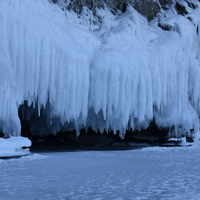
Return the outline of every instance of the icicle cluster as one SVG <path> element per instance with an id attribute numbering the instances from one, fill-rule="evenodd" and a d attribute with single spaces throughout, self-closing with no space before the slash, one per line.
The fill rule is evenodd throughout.
<path id="1" fill-rule="evenodd" d="M 178 15 L 175 10 L 164 11 L 150 23 L 132 8 L 128 7 L 126 12 L 115 16 L 106 9 L 96 11 L 102 20 L 102 25 L 93 29 L 86 23 L 80 23 L 80 19 L 73 13 L 69 11 L 62 12 L 58 7 L 44 0 L 0 0 L 0 8 L 0 119 L 0 127 L 7 135 L 20 135 L 20 123 L 17 111 L 18 107 L 26 100 L 29 106 L 37 107 L 38 116 L 42 107 L 47 107 L 45 115 L 51 127 L 56 120 L 59 125 L 55 127 L 55 132 L 61 129 L 67 129 L 69 123 L 73 122 L 76 131 L 83 127 L 90 127 L 101 132 L 113 130 L 115 134 L 118 129 L 122 138 L 128 128 L 138 129 L 147 127 L 150 121 L 154 119 L 159 127 L 173 127 L 177 135 L 189 131 L 194 127 L 197 133 L 199 129 L 200 101 L 200 74 L 199 59 L 200 35 L 198 30 L 200 26 L 200 2 L 192 1 L 196 6 L 195 10 L 184 4 L 188 12 L 186 16 Z M 30 118 L 33 113 L 26 113 L 26 117 Z"/>

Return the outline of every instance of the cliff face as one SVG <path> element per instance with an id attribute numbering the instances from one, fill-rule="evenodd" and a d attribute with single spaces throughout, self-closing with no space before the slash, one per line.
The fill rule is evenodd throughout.
<path id="1" fill-rule="evenodd" d="M 51 0 L 52 2 L 61 4 L 64 10 L 66 7 L 66 9 L 73 10 L 77 12 L 81 12 L 83 6 L 87 7 L 92 10 L 95 14 L 95 8 L 99 8 L 107 6 L 109 8 L 110 8 L 114 13 L 117 9 L 123 11 L 121 12 L 125 12 L 127 4 L 128 5 L 129 4 L 135 8 L 138 12 L 147 17 L 148 20 L 151 20 L 159 11 L 160 13 L 161 8 L 165 8 L 166 5 L 171 3 L 171 0 L 67 0 Z"/>
<path id="2" fill-rule="evenodd" d="M 160 4 L 153 1 L 145 1 L 144 5 L 137 1 L 129 1 L 138 9 L 150 9 L 158 12 L 156 5 L 163 9 L 155 18 L 148 23 L 146 18 L 139 14 L 135 9 L 124 2 L 114 2 L 110 1 L 104 2 L 78 1 L 68 1 L 60 0 L 50 4 L 48 0 L 22 0 L 15 0 L 11 1 L 1 0 L 0 5 L 0 59 L 0 130 L 9 136 L 20 135 L 21 129 L 31 134 L 37 134 L 41 136 L 62 132 L 68 135 L 68 131 L 74 131 L 78 137 L 81 130 L 91 130 L 99 135 L 105 133 L 113 133 L 122 138 L 130 131 L 138 138 L 152 137 L 151 131 L 155 137 L 154 126 L 151 126 L 152 122 L 159 128 L 167 129 L 171 137 L 181 137 L 186 135 L 194 128 L 193 137 L 200 138 L 199 128 L 200 106 L 200 70 L 199 66 L 200 58 L 200 2 L 196 0 L 184 1 L 178 0 L 173 2 L 168 9 L 164 10 L 164 1 Z M 149 127 L 153 128 L 143 134 L 131 131 L 139 131 Z M 150 19 L 147 11 L 143 12 Z M 148 3 L 156 6 L 147 6 Z M 19 107 L 19 118 L 17 111 Z M 153 12 L 148 11 L 154 16 Z"/>

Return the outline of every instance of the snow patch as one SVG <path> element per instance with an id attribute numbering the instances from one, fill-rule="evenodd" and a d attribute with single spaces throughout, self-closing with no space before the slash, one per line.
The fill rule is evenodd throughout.
<path id="1" fill-rule="evenodd" d="M 0 157 L 10 157 L 21 156 L 30 154 L 29 148 L 23 149 L 21 148 L 24 147 L 29 147 L 31 146 L 31 142 L 28 138 L 22 137 L 13 137 L 6 139 L 0 138 Z"/>

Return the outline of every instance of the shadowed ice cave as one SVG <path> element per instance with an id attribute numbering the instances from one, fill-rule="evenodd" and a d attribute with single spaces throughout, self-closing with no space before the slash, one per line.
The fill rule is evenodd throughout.
<path id="1" fill-rule="evenodd" d="M 174 127 L 169 128 L 163 128 L 156 125 L 154 121 L 151 121 L 148 127 L 145 129 L 133 130 L 130 126 L 123 137 L 118 130 L 115 134 L 112 130 L 107 131 L 103 130 L 99 131 L 99 129 L 93 130 L 90 126 L 91 117 L 96 123 L 100 123 L 101 120 L 104 123 L 102 112 L 97 116 L 96 116 L 93 109 L 90 110 L 88 116 L 86 126 L 83 125 L 78 131 L 80 135 L 77 135 L 76 127 L 74 121 L 66 122 L 62 125 L 59 118 L 49 119 L 50 106 L 49 101 L 45 108 L 42 106 L 39 117 L 38 114 L 37 103 L 34 109 L 32 104 L 30 107 L 25 100 L 24 104 L 19 107 L 19 116 L 21 123 L 22 130 L 21 135 L 29 138 L 34 142 L 42 141 L 47 144 L 51 144 L 76 145 L 112 145 L 118 142 L 122 142 L 127 145 L 131 142 L 141 143 L 158 144 L 162 145 L 164 143 L 171 137 L 176 137 L 174 130 Z M 187 134 L 181 136 L 187 136 L 187 140 L 191 142 L 191 137 Z M 169 135 L 169 132 L 174 133 L 174 134 Z M 106 125 L 102 124 L 103 128 Z"/>

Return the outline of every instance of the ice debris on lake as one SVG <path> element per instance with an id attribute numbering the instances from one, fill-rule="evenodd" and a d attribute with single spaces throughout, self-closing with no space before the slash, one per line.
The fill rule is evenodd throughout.
<path id="1" fill-rule="evenodd" d="M 21 156 L 30 154 L 29 148 L 27 148 L 31 146 L 31 141 L 27 138 L 19 136 L 17 137 L 12 137 L 7 139 L 1 138 L 0 139 L 0 158 L 3 157 L 8 157 Z M 25 149 L 21 148 L 23 147 L 26 147 Z"/>
<path id="2" fill-rule="evenodd" d="M 73 128 L 79 133 L 79 129 L 91 127 L 96 131 L 119 131 L 122 139 L 127 129 L 139 129 L 147 127 L 153 119 L 159 127 L 173 127 L 173 132 L 178 136 L 193 129 L 198 139 L 200 107 L 200 75 L 199 58 L 200 36 L 200 3 L 196 0 L 192 1 L 197 7 L 193 9 L 184 4 L 188 13 L 184 16 L 177 14 L 175 9 L 171 9 L 161 12 L 155 19 L 148 23 L 145 17 L 141 16 L 135 9 L 129 6 L 125 12 L 114 15 L 106 8 L 97 10 L 97 17 L 101 18 L 101 24 L 91 24 L 92 15 L 86 8 L 81 17 L 76 15 L 73 11 L 63 11 L 56 5 L 51 4 L 46 0 L 0 0 L 0 8 L 0 127 L 4 133 L 10 136 L 20 136 L 21 125 L 18 116 L 18 108 L 26 100 L 29 106 L 35 108 L 37 104 L 37 112 L 39 117 L 41 108 L 45 108 L 44 117 L 52 132 Z M 29 113 L 23 112 L 27 120 L 36 112 L 33 108 Z M 168 32 L 159 27 L 168 27 Z M 74 124 L 71 128 L 69 124 Z"/>

